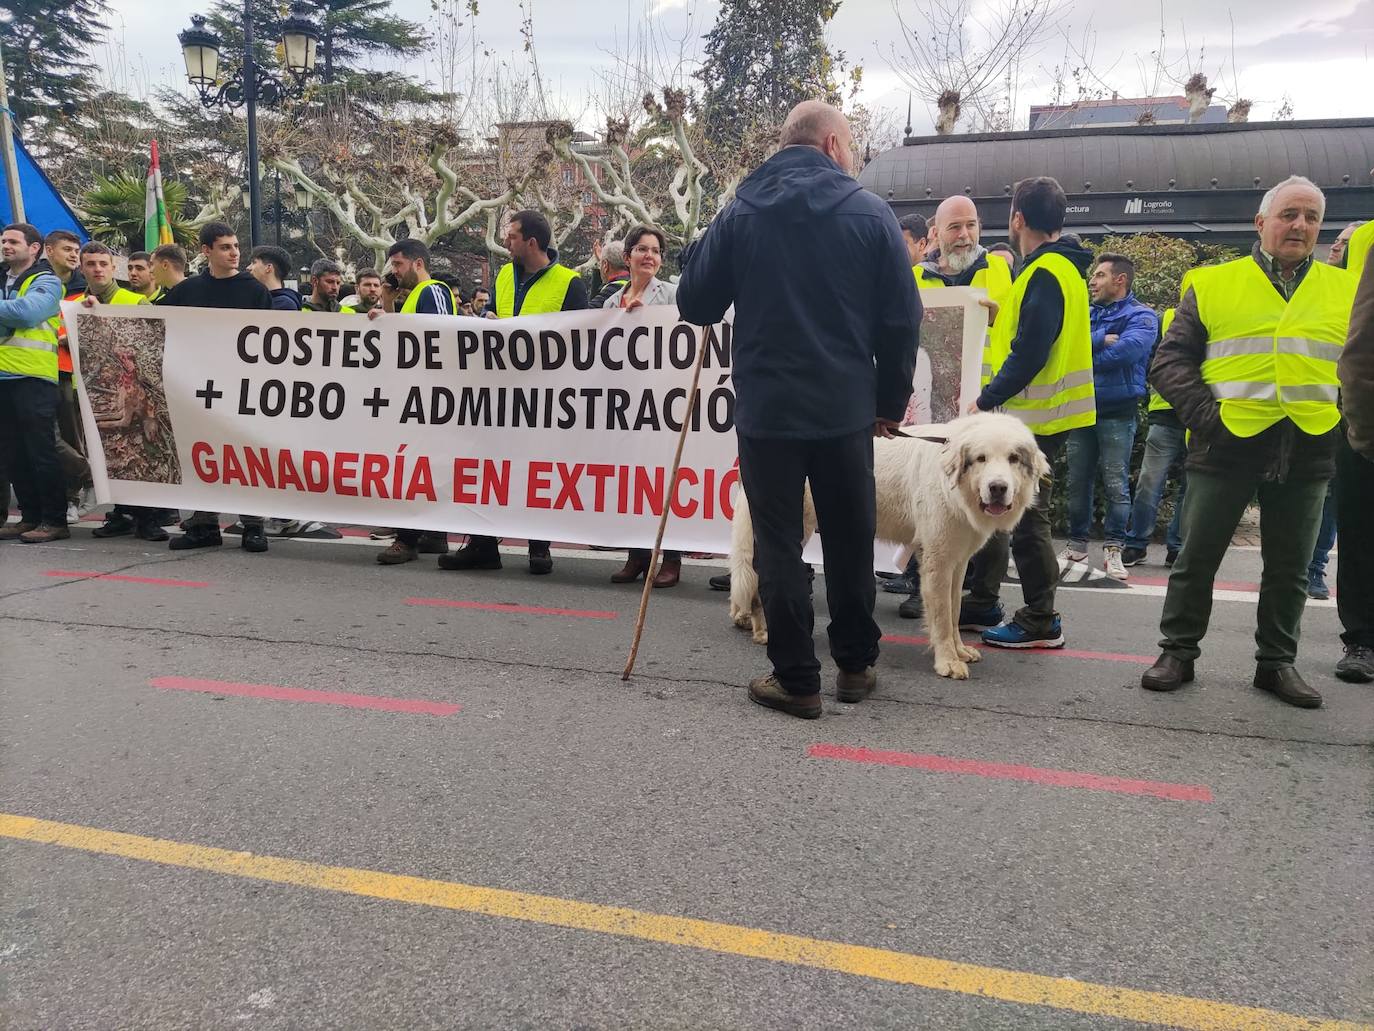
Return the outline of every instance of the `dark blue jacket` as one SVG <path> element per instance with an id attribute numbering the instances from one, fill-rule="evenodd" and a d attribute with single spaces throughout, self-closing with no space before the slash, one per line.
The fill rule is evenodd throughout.
<path id="1" fill-rule="evenodd" d="M 270 291 L 272 298 L 272 308 L 276 310 L 286 310 L 297 311 L 302 310 L 301 295 L 295 290 L 284 286 Z"/>
<path id="2" fill-rule="evenodd" d="M 732 359 L 736 426 L 741 435 L 768 438 L 819 439 L 848 435 L 873 424 L 877 416 L 900 421 L 911 393 L 922 310 L 900 228 L 889 206 L 842 171 L 818 149 L 794 145 L 775 154 L 740 185 L 735 200 L 719 214 L 696 245 L 685 252 L 676 300 L 683 320 L 700 326 L 718 322 L 735 305 Z"/>
<path id="3" fill-rule="evenodd" d="M 1159 338 L 1159 318 L 1153 310 L 1136 299 L 1133 293 L 1128 293 L 1123 299 L 1106 305 L 1093 304 L 1090 309 L 1096 402 L 1100 414 L 1105 406 L 1134 410 L 1134 402 L 1146 395 L 1146 378 L 1153 349 Z M 1120 338 L 1110 344 L 1105 341 L 1106 335 L 1116 335 Z"/>

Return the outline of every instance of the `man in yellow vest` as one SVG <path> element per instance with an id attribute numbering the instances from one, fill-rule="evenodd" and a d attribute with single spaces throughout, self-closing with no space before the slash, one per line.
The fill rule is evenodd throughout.
<path id="1" fill-rule="evenodd" d="M 387 273 L 382 278 L 379 303 L 368 309 L 367 316 L 371 321 L 387 313 L 451 316 L 457 314 L 457 303 L 450 286 L 430 274 L 431 253 L 426 245 L 417 239 L 408 238 L 395 242 L 388 250 Z M 447 532 L 397 528 L 393 543 L 377 555 L 377 562 L 384 565 L 401 564 L 417 559 L 419 554 L 437 554 L 442 558 L 448 555 Z M 406 297 L 398 304 L 398 298 L 402 293 Z"/>
<path id="2" fill-rule="evenodd" d="M 944 199 L 934 214 L 934 243 L 938 250 L 938 257 L 925 259 L 914 269 L 918 285 L 923 288 L 950 286 L 971 286 L 985 289 L 994 305 L 1000 306 L 1012 289 L 1012 275 L 1007 263 L 991 256 L 980 244 L 981 225 L 976 206 L 968 196 L 958 195 Z"/>
<path id="3" fill-rule="evenodd" d="M 558 252 L 552 248 L 552 229 L 546 218 L 537 211 L 521 210 L 512 214 L 506 229 L 504 241 L 512 259 L 497 275 L 494 294 L 486 314 L 489 319 L 587 309 L 589 291 L 578 273 L 557 263 Z M 471 535 L 466 545 L 454 552 L 440 557 L 438 563 L 441 568 L 451 570 L 490 570 L 502 568 L 498 537 Z M 553 566 L 549 542 L 530 540 L 528 544 L 529 572 L 536 575 L 549 574 Z"/>
<path id="4" fill-rule="evenodd" d="M 122 305 L 138 305 L 151 303 L 146 295 L 137 291 L 120 287 L 115 277 L 114 255 L 107 246 L 93 240 L 82 246 L 80 254 L 81 270 L 86 286 L 85 292 L 68 298 L 81 301 L 88 308 L 99 304 Z M 152 542 L 168 541 L 169 535 L 161 524 L 163 509 L 119 504 L 106 515 L 103 525 L 92 530 L 93 537 L 104 538 L 133 534 L 140 539 Z"/>
<path id="5" fill-rule="evenodd" d="M 1374 218 L 1357 226 L 1346 244 L 1344 259 L 1344 266 L 1358 283 L 1367 262 L 1374 260 Z M 1373 169 L 1370 175 L 1374 175 Z"/>
<path id="6" fill-rule="evenodd" d="M 1337 365 L 1348 432 L 1341 437 L 1337 453 L 1336 499 L 1340 557 L 1337 572 L 1337 607 L 1342 629 L 1343 656 L 1333 671 L 1339 679 L 1353 683 L 1374 682 L 1374 544 L 1368 528 L 1369 513 L 1374 503 L 1374 261 L 1366 261 L 1357 288 L 1346 342 Z"/>
<path id="7" fill-rule="evenodd" d="M 974 202 L 965 195 L 948 197 L 940 203 L 929 226 L 920 215 L 909 215 L 900 220 L 918 287 L 923 290 L 960 286 L 979 287 L 989 292 L 983 303 L 988 309 L 990 326 L 1012 286 L 1011 266 L 993 256 L 980 245 L 981 222 Z M 932 422 L 931 357 L 923 347 L 917 354 L 917 370 L 912 397 L 905 422 Z M 882 586 L 885 591 L 897 593 L 907 589 L 909 597 L 897 608 L 900 618 L 917 619 L 923 615 L 917 559 L 913 558 L 904 577 L 888 581 Z M 918 247 L 913 246 L 914 231 L 918 226 L 927 233 Z M 932 240 L 937 249 L 935 258 L 927 258 Z"/>
<path id="8" fill-rule="evenodd" d="M 1027 424 L 1050 463 L 1065 444 L 1069 430 L 1094 425 L 1096 416 L 1088 289 L 1083 276 L 1093 256 L 1074 242 L 1060 239 L 1067 206 L 1065 192 L 1053 178 L 1041 177 L 1019 181 L 1013 190 L 1009 237 L 1025 260 L 992 327 L 983 374 L 983 389 L 970 411 L 1005 410 Z M 1010 536 L 996 534 L 975 559 L 972 587 L 961 608 L 960 627 L 984 630 L 983 642 L 1002 648 L 1061 648 L 1066 643 L 1054 597 L 1060 571 L 1052 539 L 1049 513 L 1053 483 L 1049 476 L 1041 482 L 1037 498 Z M 1025 605 L 1006 623 L 999 597 L 1010 555 L 1015 557 Z"/>
<path id="9" fill-rule="evenodd" d="M 1307 179 L 1293 175 L 1264 194 L 1255 222 L 1259 237 L 1250 257 L 1192 271 L 1188 289 L 1153 360 L 1150 379 L 1190 432 L 1188 461 L 1189 495 L 1183 518 L 1183 548 L 1171 573 L 1161 620 L 1161 656 L 1141 680 L 1146 690 L 1171 691 L 1191 680 L 1210 616 L 1214 581 L 1239 520 L 1257 493 L 1261 510 L 1263 572 L 1257 616 L 1254 686 L 1298 707 L 1316 708 L 1323 700 L 1294 667 L 1306 595 L 1307 576 L 1339 434 L 1337 362 L 1344 346 L 1356 284 L 1350 273 L 1312 260 L 1325 208 L 1324 194 Z"/>
<path id="10" fill-rule="evenodd" d="M 1170 472 L 1186 454 L 1186 431 L 1173 409 L 1156 391 L 1151 390 L 1147 407 L 1148 430 L 1141 464 L 1138 475 L 1122 560 L 1125 566 L 1132 567 L 1145 561 L 1154 532 L 1159 508 L 1166 490 Z M 1182 547 L 1181 518 L 1186 491 L 1186 478 L 1180 477 L 1179 487 L 1173 502 L 1173 514 L 1166 532 L 1166 566 L 1172 567 Z M 1175 308 L 1167 308 L 1160 319 L 1160 334 L 1167 332 L 1175 314 Z M 1188 290 L 1190 271 L 1184 274 L 1180 286 L 1180 297 Z"/>
<path id="11" fill-rule="evenodd" d="M 58 456 L 56 424 L 59 398 L 58 379 L 58 319 L 64 286 L 41 255 L 44 238 L 32 224 L 12 223 L 0 231 L 0 256 L 6 268 L 0 280 L 0 466 L 6 467 L 22 517 L 18 523 L 0 528 L 0 541 L 17 540 L 26 543 L 45 543 L 69 537 L 64 481 Z"/>

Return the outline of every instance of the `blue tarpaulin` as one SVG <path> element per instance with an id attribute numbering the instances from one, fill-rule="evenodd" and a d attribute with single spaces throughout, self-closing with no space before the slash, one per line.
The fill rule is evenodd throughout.
<path id="1" fill-rule="evenodd" d="M 26 221 L 34 225 L 44 234 L 56 229 L 66 229 L 78 235 L 83 242 L 89 239 L 89 235 L 80 223 L 76 215 L 16 137 L 14 141 L 20 186 Z M 14 221 L 10 204 L 4 164 L 0 161 L 0 226 Z"/>

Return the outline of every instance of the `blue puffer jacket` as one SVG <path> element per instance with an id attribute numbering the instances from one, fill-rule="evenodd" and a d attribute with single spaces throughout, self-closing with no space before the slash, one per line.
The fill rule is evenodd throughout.
<path id="1" fill-rule="evenodd" d="M 1132 292 L 1122 299 L 1107 305 L 1092 305 L 1090 311 L 1096 401 L 1099 412 L 1105 407 L 1127 408 L 1147 393 L 1146 378 L 1152 352 L 1159 336 L 1159 319 L 1154 311 L 1137 300 Z M 1119 338 L 1109 343 L 1104 338 L 1113 334 Z"/>

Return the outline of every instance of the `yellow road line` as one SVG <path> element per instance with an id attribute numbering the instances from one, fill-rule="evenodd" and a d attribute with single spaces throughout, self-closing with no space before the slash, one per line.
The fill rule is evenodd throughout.
<path id="1" fill-rule="evenodd" d="M 1374 1031 L 1374 1025 L 1303 1017 L 1270 1010 L 943 960 L 900 952 L 520 892 L 265 856 L 0 813 L 0 836 L 232 876 L 582 930 L 826 970 L 983 998 L 1204 1031 Z"/>

